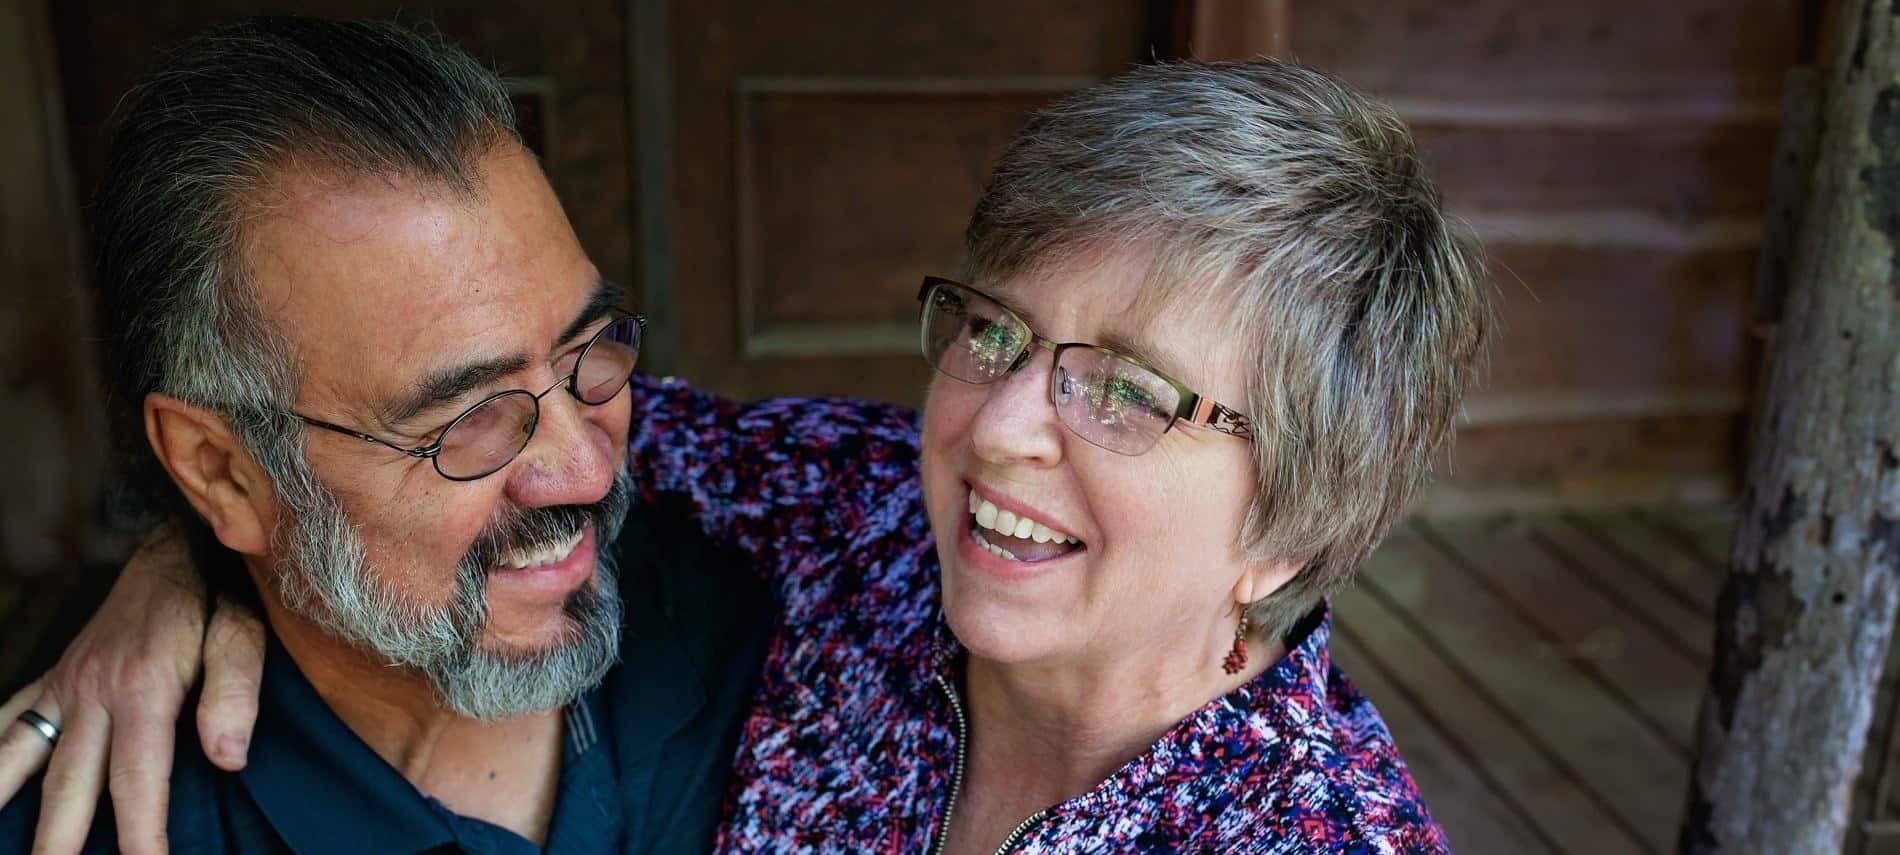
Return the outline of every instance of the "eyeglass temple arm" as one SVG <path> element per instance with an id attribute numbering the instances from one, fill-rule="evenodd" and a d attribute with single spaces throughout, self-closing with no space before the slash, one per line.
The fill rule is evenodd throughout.
<path id="1" fill-rule="evenodd" d="M 1250 421 L 1243 415 L 1233 409 L 1205 397 L 1196 395 L 1192 402 L 1189 414 L 1180 417 L 1184 422 L 1242 438 L 1252 439 L 1253 433 Z"/>
<path id="2" fill-rule="evenodd" d="M 439 442 L 412 449 L 402 447 L 377 437 L 328 422 L 299 414 L 293 414 L 306 424 L 383 446 L 415 458 L 425 459 L 434 457 L 440 450 Z"/>

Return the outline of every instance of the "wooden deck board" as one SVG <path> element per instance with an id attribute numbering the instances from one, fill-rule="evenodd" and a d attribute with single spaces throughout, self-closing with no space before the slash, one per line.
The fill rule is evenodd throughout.
<path id="1" fill-rule="evenodd" d="M 1415 534 L 1399 531 L 1390 538 L 1360 580 L 1365 592 L 1399 614 L 1393 617 L 1429 636 L 1423 643 L 1453 661 L 1453 669 L 1466 675 L 1466 687 L 1544 756 L 1545 762 L 1562 771 L 1581 795 L 1604 808 L 1607 820 L 1651 851 L 1664 851 L 1673 837 L 1687 768 L 1672 745 L 1656 738 L 1635 715 L 1614 701 L 1571 662 L 1563 659 L 1499 597 L 1445 561 Z M 1475 727 L 1467 732 L 1492 735 L 1491 727 Z"/>
<path id="2" fill-rule="evenodd" d="M 1712 619 L 1717 595 L 1724 575 L 1703 556 L 1700 548 L 1693 553 L 1682 544 L 1674 543 L 1654 528 L 1630 523 L 1626 515 L 1567 514 L 1562 517 L 1568 524 L 1595 539 L 1613 553 L 1619 561 L 1644 575 L 1661 591 L 1685 609 Z"/>
<path id="3" fill-rule="evenodd" d="M 1628 512 L 1627 517 L 1638 527 L 1647 528 L 1676 545 L 1677 549 L 1687 554 L 1718 579 L 1725 575 L 1736 523 L 1734 512 L 1726 509 L 1691 509 L 1668 512 L 1637 509 Z"/>
<path id="4" fill-rule="evenodd" d="M 1578 786 L 1579 776 L 1528 738 L 1524 730 L 1475 688 L 1475 678 L 1456 669 L 1454 660 L 1435 651 L 1430 635 L 1419 631 L 1359 583 L 1340 592 L 1335 600 L 1340 635 L 1381 660 L 1391 684 L 1416 699 L 1411 703 L 1442 721 L 1446 743 L 1467 746 L 1468 767 L 1489 789 L 1479 797 L 1521 818 L 1557 851 L 1580 853 L 1626 851 L 1639 844 L 1636 837 L 1620 829 L 1612 812 Z M 1489 822 L 1461 825 L 1474 809 L 1439 806 L 1439 802 L 1466 795 L 1462 786 L 1433 792 L 1434 783 L 1421 782 L 1428 807 L 1440 816 L 1453 842 L 1486 836 Z M 1387 721 L 1403 753 L 1412 743 L 1430 743 L 1435 735 L 1404 719 Z M 1369 684 L 1365 690 L 1376 706 L 1385 703 L 1385 696 Z"/>
<path id="5" fill-rule="evenodd" d="M 1441 549 L 1457 549 L 1460 568 L 1481 578 L 1489 589 L 1511 604 L 1518 617 L 1538 629 L 1541 653 L 1547 651 L 1585 671 L 1587 677 L 1600 684 L 1618 705 L 1644 722 L 1653 735 L 1670 745 L 1686 761 L 1706 673 L 1706 657 L 1694 657 L 1644 625 L 1632 623 L 1620 605 L 1595 590 L 1577 585 L 1570 572 L 1533 538 L 1531 529 L 1519 521 L 1502 521 L 1421 527 L 1429 540 Z"/>
<path id="6" fill-rule="evenodd" d="M 1398 744 L 1406 765 L 1456 852 L 1556 853 L 1565 851 L 1539 827 L 1520 803 L 1502 800 L 1495 795 L 1504 786 L 1488 776 L 1470 736 L 1449 731 L 1430 706 L 1388 672 L 1389 665 L 1368 655 L 1348 628 L 1340 624 L 1332 639 L 1331 650 L 1335 659 L 1366 695 L 1382 699 L 1375 704 L 1390 729 L 1407 735 Z"/>
<path id="7" fill-rule="evenodd" d="M 1576 575 L 1579 589 L 1591 590 L 1609 599 L 1627 612 L 1630 620 L 1651 629 L 1684 654 L 1706 663 L 1713 640 L 1713 612 L 1688 608 L 1673 597 L 1647 573 L 1627 563 L 1614 547 L 1564 519 L 1538 518 L 1531 522 L 1532 537 L 1550 552 L 1551 556 Z"/>

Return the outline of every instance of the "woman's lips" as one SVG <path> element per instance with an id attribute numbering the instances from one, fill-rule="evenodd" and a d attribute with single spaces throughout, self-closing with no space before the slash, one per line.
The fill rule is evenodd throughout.
<path id="1" fill-rule="evenodd" d="M 1033 561 L 1014 560 L 994 554 L 977 540 L 974 517 L 962 513 L 957 536 L 956 554 L 964 566 L 988 576 L 1010 582 L 1019 582 L 1048 575 L 1068 566 L 1086 551 L 1086 547 L 1079 544 L 1067 551 L 1055 556 Z"/>

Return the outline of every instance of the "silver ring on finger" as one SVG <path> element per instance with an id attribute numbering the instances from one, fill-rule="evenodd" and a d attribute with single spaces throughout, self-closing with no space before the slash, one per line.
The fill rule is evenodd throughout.
<path id="1" fill-rule="evenodd" d="M 47 741 L 48 745 L 56 745 L 61 732 L 59 726 L 45 716 L 33 710 L 29 709 L 20 714 L 17 721 L 33 730 Z"/>

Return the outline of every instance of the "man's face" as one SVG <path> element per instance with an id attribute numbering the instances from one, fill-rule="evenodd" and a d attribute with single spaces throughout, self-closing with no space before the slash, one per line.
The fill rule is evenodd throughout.
<path id="1" fill-rule="evenodd" d="M 482 159 L 479 192 L 469 196 L 407 180 L 342 179 L 323 173 L 289 176 L 265 202 L 268 210 L 252 224 L 244 250 L 265 312 L 293 349 L 300 371 L 296 411 L 412 448 L 430 444 L 454 417 L 493 393 L 517 388 L 542 393 L 571 370 L 579 347 L 608 319 L 598 278 L 537 164 L 518 145 L 506 144 Z M 602 406 L 586 406 L 559 388 L 540 399 L 540 418 L 529 444 L 513 462 L 488 477 L 463 483 L 445 480 L 429 461 L 328 431 L 308 431 L 304 449 L 312 472 L 332 495 L 361 544 L 363 581 L 385 618 L 402 622 L 462 610 L 476 652 L 522 663 L 546 657 L 589 631 L 575 602 L 614 596 L 599 563 L 625 497 L 602 504 L 624 460 L 629 403 L 624 391 Z M 301 521 L 279 519 L 280 532 Z"/>

